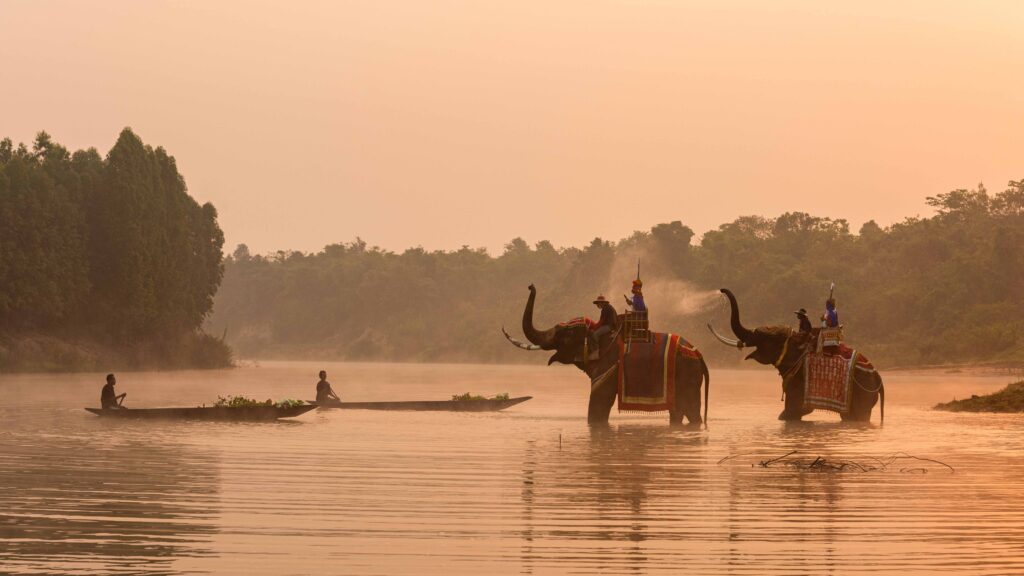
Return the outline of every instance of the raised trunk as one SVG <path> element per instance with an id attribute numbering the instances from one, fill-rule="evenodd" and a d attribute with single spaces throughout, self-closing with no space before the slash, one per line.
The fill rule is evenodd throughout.
<path id="1" fill-rule="evenodd" d="M 530 293 L 523 315 L 522 324 L 522 328 L 525 335 L 529 341 L 545 350 L 550 350 L 555 348 L 554 337 L 555 328 L 554 327 L 545 331 L 540 331 L 535 328 L 533 324 L 533 318 L 534 304 L 536 296 L 536 290 L 532 283 L 529 287 Z"/>
<path id="2" fill-rule="evenodd" d="M 733 331 L 742 344 L 749 345 L 756 345 L 754 333 L 743 326 L 740 320 L 737 300 L 731 291 L 723 288 L 721 292 L 726 295 L 729 300 L 731 308 L 730 324 Z"/>

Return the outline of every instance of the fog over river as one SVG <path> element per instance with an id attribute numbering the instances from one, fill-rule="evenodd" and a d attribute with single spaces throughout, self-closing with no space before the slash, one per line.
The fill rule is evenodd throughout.
<path id="1" fill-rule="evenodd" d="M 1024 416 L 961 414 L 929 411 L 935 402 L 997 390 L 1013 378 L 933 373 L 883 372 L 887 390 L 886 423 L 880 427 L 877 407 L 871 425 L 843 425 L 833 413 L 815 412 L 803 424 L 778 422 L 780 383 L 773 371 L 712 371 L 709 430 L 672 429 L 665 415 L 612 414 L 610 429 L 592 430 L 586 425 L 587 378 L 570 367 L 266 362 L 226 371 L 118 373 L 118 392 L 127 392 L 128 407 L 211 405 L 219 395 L 240 394 L 260 399 L 313 398 L 317 371 L 323 367 L 343 400 L 445 399 L 455 393 L 531 395 L 535 398 L 501 413 L 435 413 L 320 410 L 280 423 L 117 422 L 98 418 L 81 409 L 98 404 L 103 374 L 0 376 L 6 400 L 0 412 L 0 572 L 15 574 L 548 574 L 862 574 L 1024 574 Z M 869 462 L 901 452 L 948 463 L 955 472 L 935 463 L 905 459 L 877 471 L 814 472 L 757 463 L 793 451 L 804 457 Z"/>

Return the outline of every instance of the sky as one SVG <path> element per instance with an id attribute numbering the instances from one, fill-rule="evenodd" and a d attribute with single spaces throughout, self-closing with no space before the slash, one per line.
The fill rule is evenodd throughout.
<path id="1" fill-rule="evenodd" d="M 674 219 L 701 233 L 743 215 L 802 211 L 849 220 L 853 231 L 870 218 L 883 225 L 931 212 L 924 197 L 984 183 L 991 192 L 1024 175 L 1024 1 L 867 1 L 479 1 L 103 1 L 0 0 L 0 135 L 29 143 L 40 129 L 71 149 L 95 147 L 105 154 L 124 126 L 175 156 L 193 197 L 216 205 L 229 252 L 240 242 L 259 254 L 284 249 L 310 251 L 358 237 L 387 249 L 485 247 L 495 254 L 512 238 L 580 246 L 597 237 L 614 240 Z"/>

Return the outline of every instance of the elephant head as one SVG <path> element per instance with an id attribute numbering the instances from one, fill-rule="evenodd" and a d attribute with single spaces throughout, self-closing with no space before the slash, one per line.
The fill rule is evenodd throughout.
<path id="1" fill-rule="evenodd" d="M 789 343 L 794 336 L 803 336 L 795 333 L 791 329 L 780 326 L 768 326 L 758 327 L 752 330 L 744 326 L 740 319 L 737 300 L 731 291 L 723 288 L 721 292 L 728 298 L 731 307 L 730 326 L 737 340 L 733 340 L 725 337 L 712 330 L 715 336 L 724 343 L 741 349 L 745 347 L 754 347 L 753 351 L 747 355 L 745 359 L 752 359 L 762 364 L 772 365 L 779 368 L 787 354 L 787 350 L 791 349 Z M 796 350 L 795 345 L 792 350 Z"/>
<path id="2" fill-rule="evenodd" d="M 585 361 L 584 349 L 587 338 L 587 328 L 585 324 L 567 324 L 554 326 L 545 330 L 538 330 L 533 324 L 533 314 L 536 297 L 536 288 L 532 283 L 529 287 L 530 294 L 523 313 L 522 324 L 523 332 L 530 344 L 523 343 L 513 338 L 502 328 L 506 338 L 515 345 L 526 350 L 542 350 L 555 351 L 549 359 L 548 364 L 558 363 L 580 365 Z"/>

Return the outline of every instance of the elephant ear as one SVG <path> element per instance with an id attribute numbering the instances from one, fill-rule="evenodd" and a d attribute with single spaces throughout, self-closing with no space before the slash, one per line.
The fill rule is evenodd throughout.
<path id="1" fill-rule="evenodd" d="M 746 356 L 746 359 L 752 359 L 762 364 L 774 364 L 783 350 L 783 346 L 789 334 L 779 327 L 760 327 L 753 331 L 754 336 L 757 343 L 753 351 Z"/>

